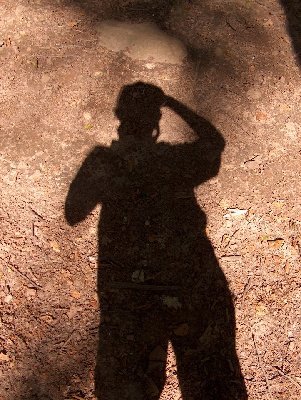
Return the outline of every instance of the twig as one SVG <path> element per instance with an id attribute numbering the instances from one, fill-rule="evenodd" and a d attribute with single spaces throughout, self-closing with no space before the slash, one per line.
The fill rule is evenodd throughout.
<path id="1" fill-rule="evenodd" d="M 42 288 L 42 286 L 33 281 L 33 280 L 26 275 L 22 272 L 14 265 L 10 263 L 10 259 L 9 261 L 9 267 L 11 268 L 21 276 L 28 281 L 34 286 L 37 288 Z"/>
<path id="2" fill-rule="evenodd" d="M 248 279 L 245 285 L 244 286 L 242 293 L 241 302 L 242 303 L 244 302 L 245 296 L 250 287 L 250 285 L 251 277 L 248 277 Z"/>
<path id="3" fill-rule="evenodd" d="M 226 20 L 226 24 L 233 30 L 236 31 L 236 28 L 233 26 L 231 24 L 228 20 Z"/>
<path id="4" fill-rule="evenodd" d="M 229 246 L 231 241 L 236 234 L 240 229 L 239 228 L 237 229 L 233 232 L 231 236 L 228 237 L 228 240 L 227 245 L 226 243 L 223 247 L 223 251 L 224 250 Z M 223 241 L 224 236 L 228 236 L 227 235 L 223 235 L 222 239 L 222 243 Z"/>
<path id="5" fill-rule="evenodd" d="M 282 376 L 286 378 L 291 382 L 300 388 L 301 386 L 301 384 L 299 382 L 289 375 L 285 374 L 278 366 L 274 366 L 275 370 L 276 368 L 277 370 Z"/>
<path id="6" fill-rule="evenodd" d="M 61 346 L 61 347 L 65 347 L 70 341 L 73 337 L 73 336 L 76 331 L 75 329 L 74 329 L 69 336 L 63 343 Z"/>
<path id="7" fill-rule="evenodd" d="M 44 220 L 44 217 L 41 215 L 35 210 L 31 207 L 30 208 L 31 210 L 35 215 Z"/>
<path id="8" fill-rule="evenodd" d="M 258 361 L 258 364 L 262 371 L 265 379 L 266 385 L 268 392 L 268 396 L 270 400 L 273 400 L 271 393 L 269 382 L 264 368 L 262 364 L 260 356 L 257 348 L 257 344 L 256 344 L 254 332 L 252 330 L 251 335 L 252 333 L 252 338 L 253 342 L 257 357 Z"/>
<path id="9" fill-rule="evenodd" d="M 153 291 L 178 290 L 181 288 L 178 286 L 156 285 L 149 285 L 135 283 L 129 282 L 113 282 L 109 285 L 109 289 L 127 289 L 142 290 Z"/>

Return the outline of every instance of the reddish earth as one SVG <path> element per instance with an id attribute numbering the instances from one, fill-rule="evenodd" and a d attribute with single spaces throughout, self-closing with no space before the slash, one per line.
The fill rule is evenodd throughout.
<path id="1" fill-rule="evenodd" d="M 300 165 L 301 145 L 299 42 L 300 10 L 299 1 L 254 0 L 206 1 L 37 1 L 0 1 L 1 26 L 0 31 L 1 83 L 0 146 L 1 191 L 0 229 L 0 398 L 5 400 L 32 399 L 160 399 L 299 399 L 301 394 L 301 314 L 300 310 L 301 290 L 300 259 L 301 245 Z M 154 85 L 150 92 L 148 87 L 127 86 L 140 81 Z M 128 97 L 118 97 L 125 87 L 130 87 Z M 156 140 L 151 138 L 152 133 L 160 133 Z"/>

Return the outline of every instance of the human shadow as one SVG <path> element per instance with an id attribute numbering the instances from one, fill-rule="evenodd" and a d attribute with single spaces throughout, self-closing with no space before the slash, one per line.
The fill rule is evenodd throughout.
<path id="1" fill-rule="evenodd" d="M 286 14 L 287 24 L 287 29 L 289 34 L 291 38 L 292 43 L 296 56 L 296 58 L 299 64 L 301 63 L 301 0 L 280 0 L 280 4 L 281 4 Z"/>
<path id="2" fill-rule="evenodd" d="M 183 399 L 203 399 L 247 399 L 246 391 L 235 348 L 235 319 L 233 303 L 226 279 L 219 265 L 212 246 L 206 234 L 206 215 L 199 206 L 194 193 L 194 188 L 218 174 L 225 142 L 220 133 L 206 120 L 175 99 L 164 94 L 160 88 L 141 82 L 122 87 L 114 114 L 119 118 L 118 140 L 112 142 L 110 147 L 96 146 L 83 163 L 70 187 L 65 206 L 66 219 L 71 226 L 83 221 L 98 203 L 102 205 L 98 233 L 99 245 L 98 290 L 101 314 L 95 383 L 98 399 L 158 399 L 167 378 L 165 371 L 168 342 L 176 355 L 178 377 Z M 157 141 L 160 135 L 161 107 L 167 107 L 181 117 L 194 132 L 196 140 L 188 143 L 173 145 Z"/>

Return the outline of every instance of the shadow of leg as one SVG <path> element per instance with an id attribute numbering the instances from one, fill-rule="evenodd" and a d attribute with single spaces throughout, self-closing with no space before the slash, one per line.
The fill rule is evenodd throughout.
<path id="1" fill-rule="evenodd" d="M 119 310 L 110 307 L 111 312 L 103 312 L 103 321 L 100 326 L 99 335 L 99 341 L 96 370 L 95 371 L 95 384 L 96 394 L 99 400 L 144 400 L 148 399 L 155 400 L 159 398 L 165 382 L 165 372 L 167 348 L 167 341 L 163 339 L 166 334 L 163 329 L 163 325 L 157 317 L 154 309 L 143 312 L 132 310 Z M 136 302 L 131 302 L 138 307 L 142 305 Z M 131 299 L 131 296 L 126 296 Z"/>
<path id="2" fill-rule="evenodd" d="M 98 399 L 115 400 L 123 399 L 140 400 L 145 399 L 144 392 L 143 381 L 139 372 L 140 358 L 141 350 L 138 343 L 134 343 L 131 335 L 127 333 L 129 325 L 133 326 L 133 321 L 129 321 L 129 317 L 121 313 L 115 313 L 109 317 L 105 316 L 105 321 L 101 324 L 99 332 L 99 342 L 95 375 L 95 389 Z"/>
<path id="3" fill-rule="evenodd" d="M 201 263 L 199 277 L 192 286 L 185 296 L 185 307 L 182 311 L 182 321 L 186 322 L 189 327 L 189 333 L 182 337 L 172 336 L 172 342 L 177 360 L 179 381 L 183 396 L 183 400 L 199 399 L 204 400 L 243 400 L 248 399 L 235 347 L 235 319 L 234 308 L 231 296 L 225 276 L 219 266 L 210 242 L 204 238 L 200 243 L 200 257 Z"/>

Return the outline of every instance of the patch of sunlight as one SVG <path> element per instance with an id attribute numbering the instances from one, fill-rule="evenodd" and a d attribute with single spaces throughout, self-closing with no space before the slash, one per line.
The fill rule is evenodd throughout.
<path id="1" fill-rule="evenodd" d="M 171 341 L 168 342 L 166 367 L 165 371 L 166 375 L 166 379 L 164 387 L 159 399 L 160 400 L 169 400 L 172 398 L 178 400 L 182 399 L 182 395 L 178 379 L 177 372 L 177 365 L 175 353 Z M 172 392 L 172 397 L 171 395 Z"/>
<path id="2" fill-rule="evenodd" d="M 132 59 L 174 64 L 181 64 L 187 54 L 186 47 L 181 41 L 174 37 L 159 29 L 156 24 L 147 22 L 145 23 L 135 23 L 123 22 L 112 20 L 108 20 L 100 23 L 98 29 L 99 43 L 104 47 L 115 52 L 123 52 Z"/>

